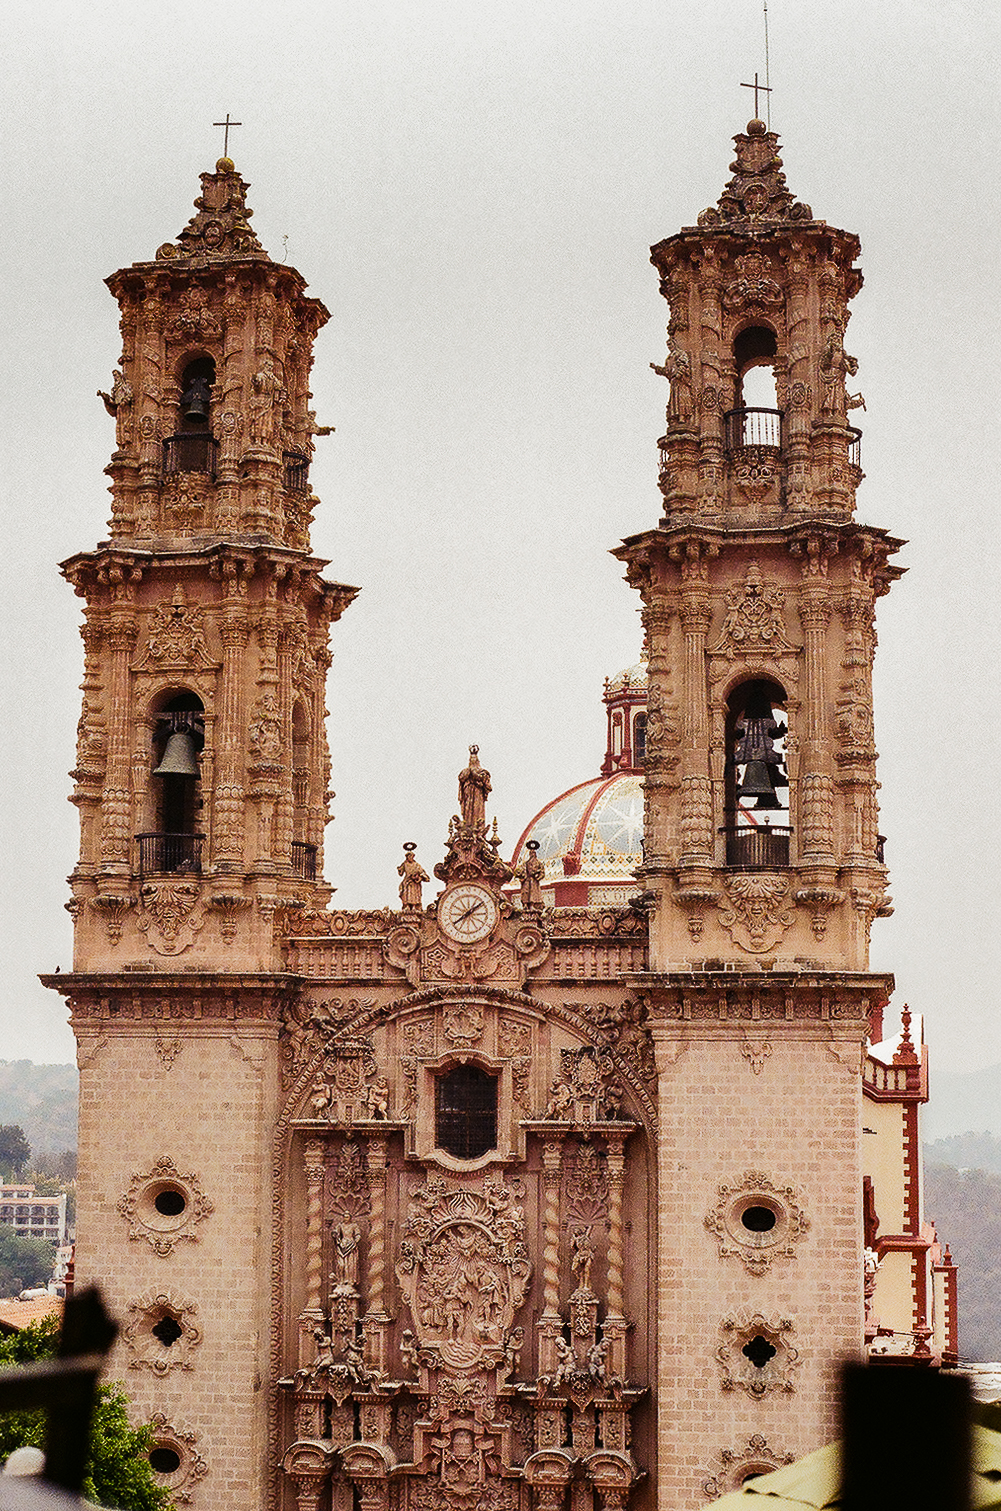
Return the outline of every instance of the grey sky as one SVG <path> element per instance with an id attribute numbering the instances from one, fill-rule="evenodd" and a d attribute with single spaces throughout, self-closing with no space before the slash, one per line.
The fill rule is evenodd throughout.
<path id="1" fill-rule="evenodd" d="M 764 71 L 760 0 L 691 3 L 427 0 L 265 4 L 220 0 L 198 7 L 56 2 L 5 11 L 3 477 L 7 489 L 4 576 L 2 1058 L 71 1059 L 62 1004 L 33 977 L 71 959 L 65 881 L 76 851 L 76 812 L 67 804 L 81 669 L 77 603 L 54 563 L 104 536 L 113 427 L 97 397 L 119 355 L 116 308 L 101 279 L 175 236 L 223 142 L 211 123 L 229 113 L 244 124 L 230 142 L 265 247 L 296 265 L 333 314 L 316 347 L 315 409 L 338 433 L 317 443 L 315 551 L 364 592 L 334 632 L 330 702 L 336 821 L 328 831 L 328 874 L 343 906 L 395 903 L 400 844 L 413 838 L 427 870 L 440 855 L 468 743 L 479 742 L 507 851 L 532 813 L 563 789 L 596 773 L 603 741 L 601 678 L 637 658 L 636 602 L 606 550 L 659 518 L 655 452 L 668 394 L 647 363 L 663 360 L 666 312 L 647 250 L 717 199 L 753 99 L 738 83 Z M 866 281 L 847 336 L 865 399 L 861 516 L 908 539 L 907 576 L 881 604 L 876 713 L 884 830 L 897 913 L 875 927 L 873 964 L 897 972 L 896 1002 L 926 1013 L 936 1064 L 954 1070 L 1001 1060 L 999 880 L 997 497 L 998 8 L 980 3 L 771 0 L 772 113 L 791 190 L 828 221 L 861 233 Z"/>

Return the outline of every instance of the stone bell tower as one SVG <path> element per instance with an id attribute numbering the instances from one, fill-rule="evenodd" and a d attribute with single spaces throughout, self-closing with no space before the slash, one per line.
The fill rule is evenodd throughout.
<path id="1" fill-rule="evenodd" d="M 861 286 L 857 236 L 828 226 L 787 190 L 775 135 L 754 119 L 736 140 L 732 177 L 714 208 L 651 250 L 670 309 L 667 430 L 660 444 L 664 518 L 617 550 L 642 598 L 649 654 L 644 882 L 652 909 L 645 995 L 659 1071 L 659 1398 L 663 1508 L 697 1503 L 707 1482 L 704 1421 L 712 1420 L 724 1462 L 758 1468 L 806 1451 L 836 1435 L 836 1363 L 862 1345 L 860 1121 L 862 1046 L 893 982 L 868 972 L 869 926 L 890 910 L 878 827 L 871 685 L 875 603 L 900 573 L 889 560 L 901 543 L 854 517 L 861 434 L 848 418 L 863 402 L 845 386 L 858 367 L 844 346 L 850 301 Z"/>
<path id="2" fill-rule="evenodd" d="M 184 1501 L 210 1466 L 197 1498 L 202 1507 L 260 1504 L 266 1465 L 271 1140 L 280 1088 L 279 1024 L 295 990 L 275 938 L 275 915 L 326 906 L 321 857 L 330 777 L 323 704 L 329 630 L 356 590 L 327 582 L 310 550 L 310 464 L 317 427 L 308 403 L 313 340 L 329 316 L 294 268 L 272 261 L 251 229 L 243 179 L 226 156 L 203 179 L 194 217 L 174 242 L 107 279 L 121 309 L 122 357 L 105 403 L 116 422 L 110 537 L 62 566 L 85 605 L 83 700 L 73 798 L 82 819 L 80 857 L 71 879 L 75 940 L 73 973 L 44 978 L 69 998 L 81 1072 L 78 1279 L 99 1281 L 122 1329 L 113 1366 L 127 1380 L 137 1413 L 154 1423 L 164 1483 Z"/>
<path id="3" fill-rule="evenodd" d="M 323 719 L 328 630 L 355 592 L 323 581 L 308 545 L 314 503 L 307 479 L 317 426 L 308 405 L 312 342 L 329 315 L 293 268 L 272 262 L 250 227 L 244 182 L 226 157 L 203 179 L 194 217 L 175 242 L 107 279 L 121 307 L 122 359 L 105 403 L 116 419 L 116 448 L 108 469 L 113 503 L 109 540 L 65 563 L 63 571 L 86 602 L 86 667 L 74 798 L 81 814 L 81 854 L 72 879 L 77 970 L 156 963 L 177 955 L 214 969 L 271 969 L 273 909 L 289 903 L 316 905 L 329 895 L 321 879 L 329 767 Z"/>

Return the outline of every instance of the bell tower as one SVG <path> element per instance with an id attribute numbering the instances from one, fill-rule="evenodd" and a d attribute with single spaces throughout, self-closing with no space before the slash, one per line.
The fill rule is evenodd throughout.
<path id="1" fill-rule="evenodd" d="M 666 434 L 659 443 L 664 515 L 657 528 L 627 540 L 616 552 L 642 597 L 649 657 L 644 884 L 650 902 L 650 972 L 644 983 L 659 1075 L 660 1422 L 663 1507 L 698 1503 L 706 1475 L 696 1468 L 701 1420 L 714 1420 L 725 1453 L 751 1461 L 750 1442 L 762 1440 L 780 1461 L 836 1436 L 836 1363 L 862 1346 L 860 1123 L 862 1047 L 893 982 L 868 971 L 869 927 L 890 909 L 878 822 L 871 679 L 875 603 L 901 572 L 890 561 L 901 542 L 855 519 L 861 436 L 851 420 L 864 401 L 847 383 L 858 367 L 844 347 L 850 302 L 861 286 L 858 237 L 821 221 L 787 189 L 775 135 L 754 119 L 735 139 L 736 159 L 718 204 L 651 251 L 670 310 L 667 360 L 655 369 L 670 380 Z"/>
<path id="2" fill-rule="evenodd" d="M 354 590 L 325 582 L 308 546 L 313 507 L 308 471 L 318 428 L 308 403 L 313 340 L 329 315 L 294 268 L 270 260 L 251 228 L 244 181 L 226 156 L 203 179 L 195 215 L 175 241 L 107 280 L 121 308 L 122 358 L 104 402 L 116 421 L 116 447 L 110 463 L 112 513 L 109 538 L 62 567 L 85 604 L 86 667 L 74 796 L 81 818 L 81 857 L 72 878 L 76 970 L 151 964 L 179 955 L 206 968 L 268 970 L 273 966 L 272 919 L 278 905 L 322 906 L 330 893 L 321 876 L 329 765 L 324 727 L 328 628 L 354 596 Z"/>
<path id="3" fill-rule="evenodd" d="M 70 879 L 75 933 L 73 972 L 42 978 L 69 999 L 81 1070 L 77 1278 L 99 1282 L 121 1330 L 111 1368 L 127 1380 L 136 1413 L 154 1426 L 154 1465 L 173 1494 L 208 1511 L 265 1503 L 272 1303 L 269 1262 L 275 1197 L 274 1138 L 282 1085 L 281 1035 L 301 982 L 283 963 L 280 924 L 329 900 L 321 869 L 330 776 L 323 701 L 329 630 L 357 590 L 325 581 L 308 539 L 314 505 L 308 473 L 318 427 L 308 403 L 313 340 L 329 316 L 294 268 L 273 262 L 252 232 L 243 179 L 226 156 L 203 179 L 194 217 L 176 240 L 107 280 L 121 308 L 122 355 L 104 404 L 115 417 L 116 446 L 110 462 L 112 513 L 108 538 L 62 565 L 84 605 L 85 669 L 73 797 L 81 819 L 81 857 Z"/>

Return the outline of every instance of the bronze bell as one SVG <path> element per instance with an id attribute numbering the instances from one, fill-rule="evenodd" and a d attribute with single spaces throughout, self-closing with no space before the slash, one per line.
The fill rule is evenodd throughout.
<path id="1" fill-rule="evenodd" d="M 207 422 L 209 410 L 210 384 L 203 374 L 194 374 L 190 378 L 182 396 L 181 407 L 184 420 L 189 423 L 203 424 Z"/>
<path id="2" fill-rule="evenodd" d="M 776 794 L 776 782 L 772 771 L 765 761 L 755 760 L 747 763 L 743 779 L 737 789 L 736 797 L 742 801 L 753 797 L 757 799 L 754 805 L 756 809 L 778 809 L 782 806 Z"/>
<path id="3" fill-rule="evenodd" d="M 194 739 L 190 732 L 179 731 L 169 735 L 161 762 L 151 775 L 162 777 L 175 776 L 186 777 L 199 777 L 199 770 Z"/>

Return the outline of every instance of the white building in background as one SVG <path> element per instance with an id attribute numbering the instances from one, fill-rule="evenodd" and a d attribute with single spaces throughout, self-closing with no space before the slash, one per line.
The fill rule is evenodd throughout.
<path id="1" fill-rule="evenodd" d="M 58 1245 L 65 1244 L 67 1236 L 66 1213 L 66 1194 L 52 1195 L 38 1195 L 32 1183 L 0 1184 L 0 1223 L 12 1227 L 19 1236 L 49 1240 Z"/>

